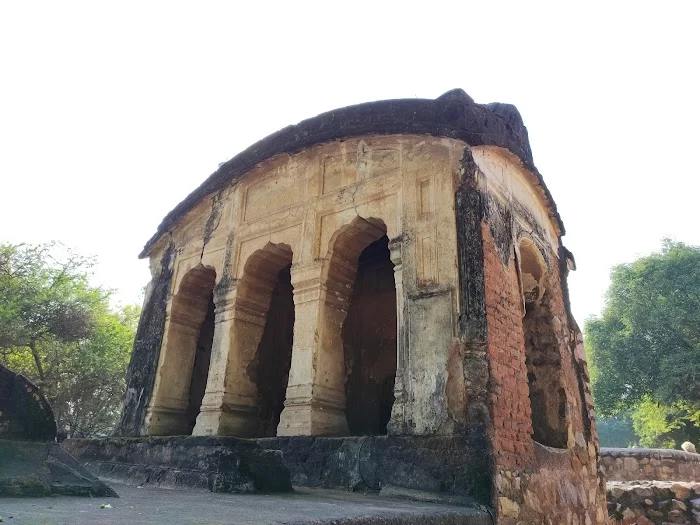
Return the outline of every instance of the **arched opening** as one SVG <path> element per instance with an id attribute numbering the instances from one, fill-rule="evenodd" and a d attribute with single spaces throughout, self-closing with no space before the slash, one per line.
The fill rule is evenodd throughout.
<path id="1" fill-rule="evenodd" d="M 388 245 L 386 225 L 379 219 L 356 217 L 352 222 L 339 229 L 331 239 L 331 253 L 325 264 L 324 276 L 327 306 L 325 310 L 323 337 L 330 355 L 321 377 L 328 385 L 335 389 L 344 412 L 343 422 L 334 429 L 334 435 L 371 435 L 386 434 L 393 404 L 397 357 L 397 322 L 395 278 Z"/>
<path id="2" fill-rule="evenodd" d="M 213 293 L 211 293 L 209 299 L 206 315 L 204 320 L 201 325 L 197 342 L 193 367 L 190 384 L 188 400 L 188 405 L 186 414 L 188 423 L 188 433 L 191 434 L 201 407 L 206 388 L 208 373 L 210 364 L 215 322 L 215 309 Z"/>
<path id="3" fill-rule="evenodd" d="M 253 253 L 246 262 L 242 276 L 237 287 L 236 311 L 236 338 L 233 351 L 238 352 L 241 370 L 232 370 L 234 376 L 231 381 L 240 385 L 240 393 L 249 400 L 253 420 L 244 432 L 247 437 L 275 437 L 284 403 L 291 363 L 295 315 L 291 275 L 292 251 L 288 245 L 268 243 L 265 247 Z"/>
<path id="4" fill-rule="evenodd" d="M 258 410 L 260 422 L 260 437 L 275 437 L 283 407 L 291 364 L 294 322 L 294 305 L 290 271 L 292 264 L 288 264 L 277 274 L 261 339 L 258 346 L 252 372 L 255 378 L 258 400 Z"/>
<path id="5" fill-rule="evenodd" d="M 166 335 L 157 382 L 149 409 L 147 431 L 149 435 L 178 435 L 191 434 L 202 402 L 208 376 L 214 329 L 214 304 L 213 293 L 216 277 L 215 270 L 200 265 L 192 269 L 182 278 L 178 289 L 171 302 L 168 330 Z"/>
<path id="6" fill-rule="evenodd" d="M 523 240 L 520 245 L 520 277 L 524 308 L 523 327 L 525 343 L 525 351 L 530 403 L 532 416 L 533 439 L 546 446 L 558 448 L 566 448 L 568 435 L 566 394 L 562 378 L 561 357 L 558 338 L 555 332 L 550 305 L 551 293 L 547 286 L 545 266 L 539 251 L 531 241 Z"/>
<path id="7" fill-rule="evenodd" d="M 383 236 L 363 249 L 357 261 L 357 270 L 348 312 L 342 331 L 342 338 L 344 350 L 345 374 L 346 415 L 349 430 L 352 435 L 371 435 L 386 434 L 394 399 L 394 387 L 397 359 L 397 344 L 396 289 L 394 279 L 394 266 L 391 262 L 387 235 Z"/>

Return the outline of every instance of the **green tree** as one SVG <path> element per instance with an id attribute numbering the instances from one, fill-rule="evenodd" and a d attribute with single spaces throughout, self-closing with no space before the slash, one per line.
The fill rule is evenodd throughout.
<path id="1" fill-rule="evenodd" d="M 596 419 L 599 440 L 602 447 L 613 447 L 624 448 L 639 444 L 640 440 L 639 436 L 635 433 L 633 421 L 629 412 L 624 412 L 617 415 L 606 418 L 598 418 Z"/>
<path id="2" fill-rule="evenodd" d="M 592 383 L 598 413 L 603 417 L 616 415 L 632 409 L 632 419 L 641 444 L 647 446 L 676 446 L 679 441 L 698 437 L 697 424 L 700 419 L 700 285 L 700 248 L 665 239 L 661 251 L 639 259 L 634 263 L 614 266 L 602 316 L 587 320 L 585 328 L 587 350 L 590 357 Z"/>
<path id="3" fill-rule="evenodd" d="M 635 431 L 639 436 L 639 445 L 666 448 L 676 448 L 681 443 L 687 440 L 697 444 L 700 437 L 700 428 L 697 424 L 697 419 L 695 415 L 696 410 L 688 403 L 680 402 L 669 405 L 660 404 L 650 399 L 644 400 L 631 415 Z"/>
<path id="4" fill-rule="evenodd" d="M 70 343 L 87 337 L 94 323 L 94 308 L 105 300 L 106 295 L 101 289 L 89 287 L 87 271 L 92 267 L 93 261 L 68 251 L 60 258 L 56 256 L 61 247 L 53 243 L 39 246 L 0 244 L 0 350 L 4 353 L 13 352 L 24 347 L 30 351 L 35 362 L 36 372 L 40 385 L 46 378 L 47 370 L 39 355 L 38 345 L 50 341 Z"/>
<path id="5" fill-rule="evenodd" d="M 42 388 L 53 407 L 59 430 L 70 436 L 77 434 L 104 434 L 109 432 L 117 420 L 124 389 L 124 377 L 132 346 L 140 309 L 131 305 L 113 312 L 109 305 L 110 292 L 89 285 L 89 273 L 94 261 L 66 250 L 57 244 L 37 245 L 0 245 L 0 357 L 6 365 L 30 378 Z"/>

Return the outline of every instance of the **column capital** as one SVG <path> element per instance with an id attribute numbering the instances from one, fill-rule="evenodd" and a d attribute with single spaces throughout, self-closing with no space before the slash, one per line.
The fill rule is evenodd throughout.
<path id="1" fill-rule="evenodd" d="M 295 288 L 307 281 L 320 280 L 323 270 L 323 260 L 318 260 L 310 263 L 293 263 L 290 268 L 291 282 Z"/>
<path id="2" fill-rule="evenodd" d="M 402 250 L 403 240 L 400 236 L 389 241 L 390 258 L 396 269 L 402 267 Z"/>

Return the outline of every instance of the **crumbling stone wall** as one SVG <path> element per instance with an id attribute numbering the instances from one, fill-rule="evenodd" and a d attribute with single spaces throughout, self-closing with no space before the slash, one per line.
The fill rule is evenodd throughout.
<path id="1" fill-rule="evenodd" d="M 644 481 L 642 482 L 609 482 L 607 489 L 607 502 L 609 517 L 607 524 L 612 525 L 647 525 L 700 524 L 700 483 L 676 482 L 658 482 Z"/>
<path id="2" fill-rule="evenodd" d="M 636 448 L 632 449 L 612 448 L 601 448 L 601 469 L 607 481 L 626 481 L 649 480 L 695 482 L 700 481 L 700 455 L 678 450 Z"/>
<path id="3" fill-rule="evenodd" d="M 506 159 L 498 159 L 498 152 L 478 152 L 476 177 L 480 182 L 484 212 L 482 227 L 488 342 L 488 357 L 491 379 L 489 386 L 493 427 L 492 433 L 495 469 L 495 498 L 501 523 L 603 523 L 605 518 L 603 481 L 598 472 L 597 446 L 588 379 L 580 332 L 569 312 L 565 282 L 567 252 L 560 248 L 558 237 L 533 210 L 527 195 L 507 192 L 508 183 L 503 183 L 505 172 L 517 179 L 519 170 Z M 532 276 L 523 271 L 520 241 L 524 238 L 539 251 L 543 266 L 539 292 L 529 280 Z M 542 435 L 534 425 L 543 422 L 556 426 L 556 439 L 548 439 L 545 444 L 536 442 Z M 539 388 L 534 382 L 539 380 L 535 365 L 546 368 L 548 388 Z M 536 387 L 540 398 L 532 396 Z M 533 409 L 547 413 L 533 414 Z"/>
<path id="4" fill-rule="evenodd" d="M 678 450 L 650 449 L 632 449 L 602 448 L 601 453 L 601 470 L 607 481 L 607 505 L 610 524 L 641 525 L 680 523 L 700 523 L 700 455 Z"/>

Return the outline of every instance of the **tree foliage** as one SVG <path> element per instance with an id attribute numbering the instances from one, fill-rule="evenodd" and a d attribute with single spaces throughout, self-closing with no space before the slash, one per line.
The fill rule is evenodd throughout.
<path id="1" fill-rule="evenodd" d="M 108 433 L 118 418 L 124 387 L 124 375 L 129 359 L 140 309 L 131 305 L 114 312 L 109 305 L 110 292 L 89 284 L 89 272 L 95 262 L 54 244 L 36 246 L 0 244 L 0 358 L 8 367 L 25 375 L 40 386 L 53 406 L 59 430 L 69 435 Z"/>
<path id="2" fill-rule="evenodd" d="M 661 251 L 639 259 L 631 264 L 623 264 L 613 268 L 604 311 L 600 317 L 589 319 L 585 328 L 587 349 L 590 357 L 592 382 L 598 413 L 603 416 L 612 416 L 632 409 L 632 419 L 641 444 L 647 446 L 676 445 L 679 441 L 695 436 L 700 405 L 700 248 L 665 239 Z"/>
<path id="3" fill-rule="evenodd" d="M 687 402 L 680 402 L 669 405 L 660 404 L 649 398 L 642 402 L 631 415 L 635 431 L 639 436 L 639 445 L 648 447 L 675 448 L 684 441 L 690 441 L 697 444 L 700 437 L 700 429 L 697 418 L 697 409 Z"/>
<path id="4" fill-rule="evenodd" d="M 597 426 L 599 440 L 602 447 L 613 447 L 624 448 L 639 445 L 640 440 L 639 436 L 635 433 L 633 422 L 630 412 L 622 412 L 620 414 L 606 418 L 597 418 L 596 422 Z"/>

